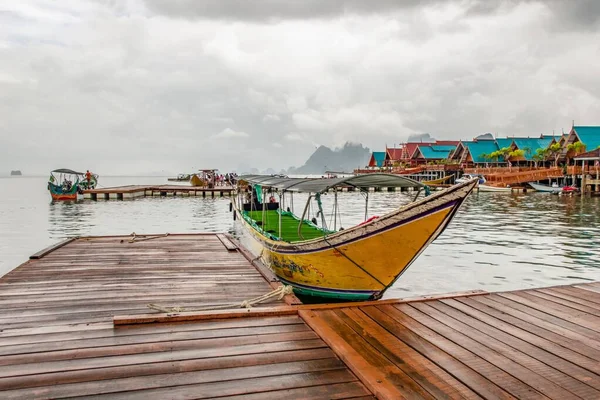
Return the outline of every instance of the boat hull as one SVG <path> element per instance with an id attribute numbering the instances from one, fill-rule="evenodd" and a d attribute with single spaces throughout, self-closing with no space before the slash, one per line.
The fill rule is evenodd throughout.
<path id="1" fill-rule="evenodd" d="M 433 180 L 430 180 L 422 181 L 423 184 L 430 185 L 436 185 L 443 184 L 447 182 L 455 176 L 453 175 L 448 175 L 448 176 L 441 178 Z"/>
<path id="2" fill-rule="evenodd" d="M 48 189 L 50 193 L 51 197 L 53 201 L 75 201 L 82 200 L 84 197 L 83 193 L 80 193 L 77 183 L 71 190 L 64 192 L 60 186 L 55 185 L 51 183 L 48 183 Z"/>
<path id="3" fill-rule="evenodd" d="M 430 243 L 441 234 L 476 183 L 470 182 L 462 185 L 458 185 L 401 208 L 389 214 L 380 217 L 368 223 L 319 238 L 302 242 L 290 243 L 272 240 L 253 227 L 244 217 L 239 218 L 250 238 L 248 245 L 274 272 L 282 282 L 293 286 L 296 294 L 313 296 L 326 299 L 342 299 L 348 301 L 378 299 L 399 278 Z"/>
<path id="4" fill-rule="evenodd" d="M 527 183 L 536 191 L 554 193 L 558 193 L 562 191 L 562 187 L 554 187 L 546 185 L 531 182 Z"/>
<path id="5" fill-rule="evenodd" d="M 510 192 L 513 190 L 509 187 L 497 187 L 485 185 L 478 185 L 478 191 L 483 192 Z"/>

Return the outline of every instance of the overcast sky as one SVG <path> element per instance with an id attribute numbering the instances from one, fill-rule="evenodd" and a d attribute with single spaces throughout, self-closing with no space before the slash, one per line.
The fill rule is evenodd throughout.
<path id="1" fill-rule="evenodd" d="M 284 1 L 206 0 L 0 0 L 0 175 L 14 169 L 43 174 L 54 168 L 90 169 L 101 175 L 186 172 L 193 168 L 219 168 L 224 171 L 249 167 L 281 169 L 301 165 L 318 145 L 339 146 L 348 141 L 359 142 L 376 151 L 403 142 L 409 135 L 427 132 L 440 139 L 468 139 L 485 132 L 525 136 L 569 130 L 572 120 L 581 125 L 600 125 L 600 0 L 499 1 L 293 0 Z"/>

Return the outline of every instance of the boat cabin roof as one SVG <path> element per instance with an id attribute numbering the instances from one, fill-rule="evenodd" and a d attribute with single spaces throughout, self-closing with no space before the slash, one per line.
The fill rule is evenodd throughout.
<path id="1" fill-rule="evenodd" d="M 50 172 L 55 173 L 59 173 L 72 174 L 81 175 L 85 175 L 85 173 L 79 172 L 74 171 L 69 169 L 57 169 Z"/>
<path id="2" fill-rule="evenodd" d="M 422 188 L 427 187 L 427 185 L 409 178 L 400 175 L 380 173 L 367 174 L 336 178 L 289 178 L 280 176 L 264 175 L 248 175 L 240 176 L 239 179 L 246 181 L 250 184 L 276 188 L 281 190 L 299 192 L 323 193 L 332 188 L 343 186 L 351 186 L 361 188 L 405 187 Z"/>

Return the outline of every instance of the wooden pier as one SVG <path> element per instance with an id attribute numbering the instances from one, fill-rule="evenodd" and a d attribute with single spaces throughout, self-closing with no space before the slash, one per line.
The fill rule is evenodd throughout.
<path id="1" fill-rule="evenodd" d="M 167 197 L 171 196 L 180 197 L 196 196 L 201 197 L 219 197 L 230 196 L 234 189 L 230 186 L 218 186 L 213 188 L 178 185 L 156 185 L 152 186 L 144 185 L 129 185 L 124 186 L 101 188 L 93 189 L 84 191 L 84 198 L 92 200 L 124 200 L 142 197 L 149 197 L 158 196 Z"/>
<path id="2" fill-rule="evenodd" d="M 86 396 L 135 399 L 174 398 L 297 399 L 368 399 L 440 398 L 600 399 L 600 282 L 499 293 L 474 292 L 411 299 L 339 304 L 303 305 L 293 295 L 251 308 L 195 311 L 199 308 L 238 303 L 280 287 L 278 280 L 233 239 L 225 235 L 201 234 L 78 238 L 64 242 L 33 255 L 31 259 L 0 279 L 0 399 L 36 399 Z M 183 307 L 163 314 L 147 307 L 151 303 L 165 307 Z"/>

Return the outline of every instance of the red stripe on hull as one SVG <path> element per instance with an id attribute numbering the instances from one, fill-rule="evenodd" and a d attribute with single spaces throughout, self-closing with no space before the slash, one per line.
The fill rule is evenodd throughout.
<path id="1" fill-rule="evenodd" d="M 74 194 L 59 194 L 61 195 L 55 194 L 51 194 L 52 199 L 55 200 L 77 200 L 77 195 L 76 193 Z"/>

